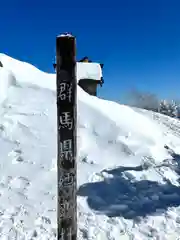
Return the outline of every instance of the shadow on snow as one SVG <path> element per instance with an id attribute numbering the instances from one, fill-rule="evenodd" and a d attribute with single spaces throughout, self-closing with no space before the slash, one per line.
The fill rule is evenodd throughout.
<path id="1" fill-rule="evenodd" d="M 132 170 L 135 171 L 142 171 L 144 167 L 140 166 L 135 167 L 120 167 L 112 170 L 108 170 L 102 171 L 111 174 L 112 178 L 104 178 L 104 181 L 98 182 L 87 183 L 81 186 L 78 191 L 78 196 L 86 196 L 89 207 L 99 213 L 104 214 L 110 217 L 114 217 L 121 216 L 128 219 L 135 219 L 138 217 L 144 217 L 148 215 L 156 214 L 156 211 L 159 210 L 165 211 L 169 207 L 176 207 L 180 205 L 180 188 L 168 182 L 161 184 L 157 182 L 148 180 L 134 181 L 124 178 L 124 172 Z M 174 155 L 174 161 L 178 159 L 179 164 L 176 168 L 176 172 L 179 171 L 180 163 L 180 155 Z"/>
<path id="2" fill-rule="evenodd" d="M 172 158 L 172 163 L 169 167 L 177 173 L 177 175 L 178 175 L 180 176 L 180 154 L 178 154 L 169 147 L 167 145 L 163 146 L 167 149 Z M 180 177 L 179 180 L 178 180 L 180 184 Z"/>

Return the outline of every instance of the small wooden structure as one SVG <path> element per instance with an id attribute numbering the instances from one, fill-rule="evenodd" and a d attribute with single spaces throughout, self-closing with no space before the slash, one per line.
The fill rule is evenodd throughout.
<path id="1" fill-rule="evenodd" d="M 80 79 L 78 83 L 79 86 L 85 91 L 89 94 L 95 96 L 97 96 L 97 89 L 98 85 L 102 84 L 101 83 L 100 80 L 88 79 Z"/>
<path id="2" fill-rule="evenodd" d="M 78 80 L 78 85 L 85 91 L 89 94 L 95 96 L 97 96 L 97 90 L 98 86 L 102 86 L 104 82 L 103 76 L 102 75 L 102 71 L 104 64 L 99 64 L 101 72 L 101 76 L 98 76 L 96 80 L 96 78 L 88 77 L 82 77 L 79 79 Z M 96 64 L 90 60 L 86 55 L 85 57 L 78 61 L 78 63 L 81 63 Z M 91 76 L 93 74 L 90 72 L 88 72 L 87 76 Z M 56 72 L 56 63 L 53 64 L 55 70 Z"/>

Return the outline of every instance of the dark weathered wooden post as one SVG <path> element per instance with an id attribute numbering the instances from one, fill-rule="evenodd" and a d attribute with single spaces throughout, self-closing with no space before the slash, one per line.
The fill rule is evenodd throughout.
<path id="1" fill-rule="evenodd" d="M 77 240 L 77 223 L 76 188 L 76 135 L 77 127 L 76 123 L 77 117 L 77 103 L 76 99 L 77 95 L 76 67 L 76 56 L 75 58 L 76 44 L 75 37 L 69 34 L 64 34 L 66 35 L 61 35 L 56 38 L 56 64 L 57 86 L 57 110 L 58 132 L 58 152 L 57 161 L 58 183 L 58 217 L 57 221 L 58 225 L 58 240 Z"/>

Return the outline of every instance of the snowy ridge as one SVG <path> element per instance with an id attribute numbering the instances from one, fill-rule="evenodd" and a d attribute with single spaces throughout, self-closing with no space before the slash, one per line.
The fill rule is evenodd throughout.
<path id="1" fill-rule="evenodd" d="M 55 82 L 56 77 L 55 74 L 50 74 L 43 72 L 36 68 L 32 65 L 25 62 L 22 62 L 14 59 L 4 54 L 0 54 L 0 61 L 2 62 L 5 69 L 11 72 L 13 69 L 13 72 L 18 82 L 23 83 L 29 84 L 33 84 L 43 88 L 46 88 L 51 90 L 55 90 L 56 88 L 56 80 Z M 101 80 L 102 74 L 102 70 L 100 64 L 96 63 L 91 63 L 77 62 L 77 72 L 76 70 L 77 77 L 77 81 L 88 78 L 91 79 Z"/>
<path id="2" fill-rule="evenodd" d="M 180 163 L 180 123 L 176 120 L 161 115 L 115 103 L 90 96 L 78 87 L 78 240 L 144 240 L 148 239 L 159 240 L 176 240 L 180 235 L 180 192 L 179 185 Z M 55 84 L 55 75 L 42 72 L 31 65 L 0 54 L 0 59 L 5 67 L 0 69 L 0 150 L 0 239 L 35 240 L 51 240 L 56 239 L 56 113 Z"/>
<path id="3" fill-rule="evenodd" d="M 55 83 L 55 75 L 53 74 L 44 73 L 30 64 L 16 60 L 4 54 L 0 54 L 0 61 L 2 62 L 5 69 L 13 72 L 18 83 L 24 83 L 37 85 L 37 86 L 53 90 L 55 90 L 56 86 Z"/>

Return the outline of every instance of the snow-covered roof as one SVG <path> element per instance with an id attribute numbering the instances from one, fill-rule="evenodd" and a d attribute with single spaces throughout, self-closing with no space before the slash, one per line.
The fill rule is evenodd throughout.
<path id="1" fill-rule="evenodd" d="M 77 62 L 77 80 L 79 81 L 81 79 L 88 79 L 101 80 L 102 74 L 102 69 L 99 63 L 95 63 Z"/>
<path id="2" fill-rule="evenodd" d="M 77 81 L 78 81 L 82 79 L 100 80 L 101 80 L 102 74 L 103 76 L 102 71 L 102 69 L 101 64 L 93 62 L 78 62 L 76 63 L 76 67 Z M 54 64 L 55 69 L 56 68 L 56 64 Z"/>

